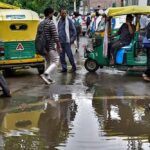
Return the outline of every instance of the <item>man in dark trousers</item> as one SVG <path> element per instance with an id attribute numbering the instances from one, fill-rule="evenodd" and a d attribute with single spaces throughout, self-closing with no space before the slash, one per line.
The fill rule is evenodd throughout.
<path id="1" fill-rule="evenodd" d="M 60 60 L 62 68 L 61 72 L 63 72 L 61 73 L 67 72 L 67 63 L 65 59 L 65 55 L 66 53 L 69 59 L 69 61 L 72 67 L 70 71 L 71 73 L 76 72 L 76 66 L 74 60 L 74 59 L 71 48 L 71 44 L 73 44 L 76 39 L 76 30 L 74 25 L 72 21 L 68 16 L 67 18 L 67 12 L 66 10 L 62 8 L 60 11 L 60 15 L 61 17 L 59 21 L 58 22 L 58 29 L 59 39 L 61 44 L 62 52 L 60 54 Z"/>
<path id="2" fill-rule="evenodd" d="M 11 97 L 11 94 L 6 81 L 2 74 L 0 74 L 0 85 L 2 89 L 3 94 L 1 95 L 0 96 L 1 97 Z"/>
<path id="3" fill-rule="evenodd" d="M 143 74 L 144 75 L 142 75 L 144 80 L 147 81 L 149 81 L 150 83 L 150 22 L 149 22 L 146 28 L 146 37 L 149 43 L 147 44 L 145 45 L 147 46 L 143 46 L 146 48 L 147 56 L 147 68 Z"/>

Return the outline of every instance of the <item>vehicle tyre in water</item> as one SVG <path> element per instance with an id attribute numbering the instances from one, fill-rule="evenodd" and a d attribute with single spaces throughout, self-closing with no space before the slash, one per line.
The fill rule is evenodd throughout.
<path id="1" fill-rule="evenodd" d="M 100 67 L 99 66 L 96 61 L 91 59 L 87 59 L 84 64 L 85 67 L 87 71 L 92 72 L 98 71 L 96 70 Z"/>
<path id="2" fill-rule="evenodd" d="M 45 69 L 45 66 L 43 65 L 41 65 L 37 67 L 38 71 L 39 74 L 43 74 Z"/>
<path id="3" fill-rule="evenodd" d="M 10 68 L 6 68 L 3 72 L 3 75 L 6 77 L 8 77 L 14 74 L 15 72 L 15 70 Z"/>

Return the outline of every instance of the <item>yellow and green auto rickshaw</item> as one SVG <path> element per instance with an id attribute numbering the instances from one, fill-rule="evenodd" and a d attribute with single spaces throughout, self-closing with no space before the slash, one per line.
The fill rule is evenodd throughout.
<path id="1" fill-rule="evenodd" d="M 37 68 L 40 74 L 44 72 L 44 58 L 41 56 L 36 54 L 35 45 L 35 38 L 37 30 L 37 27 L 39 23 L 39 17 L 37 13 L 33 11 L 29 10 L 21 9 L 17 9 L 17 7 L 14 7 L 10 9 L 0 9 L 0 68 L 2 71 L 3 69 L 5 74 L 9 75 L 13 71 L 20 68 L 25 68 L 32 67 Z M 0 3 L 0 8 L 4 8 L 6 7 L 1 7 Z"/>
<path id="2" fill-rule="evenodd" d="M 97 33 L 96 31 L 95 34 L 92 40 L 92 49 L 87 47 L 85 47 L 84 57 L 86 58 L 85 63 L 85 68 L 90 72 L 94 72 L 99 68 L 103 68 L 103 66 L 112 66 L 110 62 L 110 51 L 108 48 L 108 44 L 113 44 L 113 40 L 109 39 L 109 35 L 111 35 L 116 32 L 117 32 L 117 29 L 112 28 L 112 19 L 117 18 L 115 17 L 123 16 L 128 14 L 132 14 L 134 17 L 134 23 L 136 27 L 136 30 L 132 39 L 131 43 L 128 45 L 123 47 L 117 52 L 115 62 L 115 67 L 120 68 L 126 70 L 129 68 L 134 67 L 145 66 L 147 65 L 147 61 L 146 50 L 143 46 L 143 44 L 141 40 L 140 39 L 140 29 L 139 16 L 142 15 L 146 15 L 150 14 L 150 6 L 127 6 L 123 7 L 117 7 L 109 8 L 106 13 L 105 21 L 101 22 L 100 21 L 99 28 L 100 29 Z M 121 21 L 123 24 L 122 20 Z"/>

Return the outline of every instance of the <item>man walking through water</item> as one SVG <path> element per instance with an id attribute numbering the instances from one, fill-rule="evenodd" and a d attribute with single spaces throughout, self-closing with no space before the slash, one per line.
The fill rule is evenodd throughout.
<path id="1" fill-rule="evenodd" d="M 45 54 L 45 58 L 48 64 L 49 63 L 51 64 L 49 65 L 44 73 L 45 74 L 40 75 L 40 76 L 46 84 L 50 84 L 56 82 L 52 79 L 52 75 L 51 77 L 53 71 L 55 70 L 59 63 L 59 54 L 57 54 L 61 52 L 61 48 L 59 40 L 58 34 L 56 30 L 56 27 L 52 19 L 52 18 L 54 11 L 51 7 L 44 9 L 45 20 L 43 21 L 45 21 L 44 30 L 47 46 L 48 47 L 47 50 L 48 51 L 46 55 Z M 56 42 L 56 47 L 55 45 Z"/>

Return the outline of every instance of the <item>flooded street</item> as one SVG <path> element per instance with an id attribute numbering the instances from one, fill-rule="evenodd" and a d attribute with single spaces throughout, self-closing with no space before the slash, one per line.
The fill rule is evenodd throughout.
<path id="1" fill-rule="evenodd" d="M 150 129 L 150 109 L 147 107 L 150 102 L 148 93 L 150 85 L 142 81 L 141 77 L 124 74 L 124 72 L 119 72 L 116 74 L 115 70 L 105 69 L 94 74 L 88 73 L 82 68 L 75 74 L 65 74 L 57 73 L 57 83 L 49 86 L 42 83 L 42 82 L 36 73 L 28 72 L 28 76 L 24 75 L 17 77 L 16 87 L 13 82 L 16 77 L 7 78 L 10 85 L 14 90 L 12 98 L 1 99 L 0 104 L 1 143 L 0 144 L 1 148 L 6 150 L 13 149 L 15 150 L 20 149 L 28 149 L 40 150 L 47 149 L 51 150 L 55 149 L 66 150 L 83 150 L 87 149 L 91 150 L 106 149 L 149 149 Z M 14 89 L 13 86 L 18 88 Z"/>
<path id="2" fill-rule="evenodd" d="M 76 74 L 72 74 L 68 73 L 64 74 L 60 73 L 56 73 L 56 83 L 49 86 L 44 84 L 35 70 L 18 71 L 14 76 L 7 78 L 7 80 L 12 91 L 12 98 L 0 98 L 0 149 L 9 150 L 146 150 L 150 149 L 150 108 L 148 107 L 150 103 L 150 98 L 149 94 L 150 84 L 143 81 L 140 74 L 133 74 L 108 68 L 100 69 L 95 73 L 88 73 L 83 66 L 80 66 Z"/>

